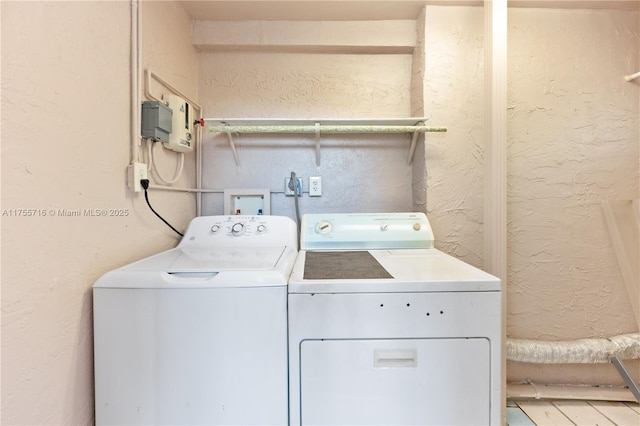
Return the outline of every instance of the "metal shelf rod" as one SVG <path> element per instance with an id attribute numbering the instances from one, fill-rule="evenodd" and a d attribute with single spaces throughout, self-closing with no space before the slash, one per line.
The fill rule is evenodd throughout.
<path id="1" fill-rule="evenodd" d="M 213 125 L 208 127 L 209 132 L 213 133 L 217 132 L 226 133 L 310 133 L 308 134 L 325 133 L 341 134 L 352 133 L 385 133 L 446 132 L 448 128 L 444 127 L 417 125 L 415 126 L 397 125 L 324 125 L 320 124 L 319 126 L 313 125 Z"/>
<path id="2" fill-rule="evenodd" d="M 204 119 L 205 122 L 215 122 L 216 124 L 208 126 L 208 132 L 213 133 L 222 133 L 226 134 L 237 166 L 239 163 L 238 153 L 233 138 L 233 133 L 243 134 L 264 134 L 269 133 L 292 134 L 315 134 L 316 164 L 320 166 L 320 134 L 360 134 L 373 133 L 382 134 L 413 133 L 407 164 L 411 165 L 419 133 L 436 132 L 447 132 L 446 127 L 430 126 L 424 125 L 425 118 L 415 118 L 413 119 L 382 119 L 366 120 L 370 123 L 358 123 L 358 119 L 340 120 L 345 124 L 337 124 L 335 119 L 326 121 L 332 121 L 332 123 L 322 124 L 320 120 L 316 120 L 240 119 L 212 119 Z M 407 124 L 409 120 L 415 124 Z M 386 122 L 388 124 L 376 124 Z M 372 120 L 375 124 L 370 124 Z"/>

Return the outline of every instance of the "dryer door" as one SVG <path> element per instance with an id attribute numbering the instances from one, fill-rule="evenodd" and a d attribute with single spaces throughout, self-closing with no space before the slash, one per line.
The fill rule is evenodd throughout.
<path id="1" fill-rule="evenodd" d="M 454 339 L 408 339 L 304 340 L 300 349 L 301 425 L 313 425 L 486 425 L 490 424 L 490 342 L 483 338 L 458 338 Z"/>

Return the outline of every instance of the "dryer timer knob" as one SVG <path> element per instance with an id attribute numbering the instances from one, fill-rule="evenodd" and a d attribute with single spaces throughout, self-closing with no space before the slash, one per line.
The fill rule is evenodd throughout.
<path id="1" fill-rule="evenodd" d="M 331 232 L 332 230 L 332 226 L 331 222 L 323 220 L 315 224 L 315 232 L 319 234 L 327 234 Z"/>

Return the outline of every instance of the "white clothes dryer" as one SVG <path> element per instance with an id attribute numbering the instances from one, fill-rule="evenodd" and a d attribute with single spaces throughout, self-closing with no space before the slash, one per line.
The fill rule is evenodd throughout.
<path id="1" fill-rule="evenodd" d="M 289 281 L 289 331 L 290 425 L 500 425 L 501 418 L 501 284 L 499 279 L 434 248 L 432 231 L 426 216 L 420 213 L 381 213 L 377 214 L 316 214 L 303 216 L 301 224 L 301 248 Z"/>
<path id="2" fill-rule="evenodd" d="M 93 289 L 94 303 L 95 401 L 96 425 L 284 425 L 288 424 L 287 337 L 287 282 L 297 254 L 297 227 L 291 219 L 277 216 L 211 216 L 194 218 L 177 247 L 107 273 L 96 282 Z"/>

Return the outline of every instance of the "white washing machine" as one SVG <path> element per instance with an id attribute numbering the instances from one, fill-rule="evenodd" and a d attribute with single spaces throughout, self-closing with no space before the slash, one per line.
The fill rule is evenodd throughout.
<path id="1" fill-rule="evenodd" d="M 273 216 L 211 216 L 194 218 L 177 247 L 105 274 L 94 285 L 95 406 L 97 425 L 286 425 L 288 421 L 287 334 L 287 282 L 297 254 L 297 231 L 295 223 L 289 218 Z"/>
<path id="2" fill-rule="evenodd" d="M 500 425 L 501 419 L 501 284 L 499 279 L 433 248 L 433 235 L 426 215 L 419 213 L 389 213 L 385 214 L 316 214 L 303 216 L 301 227 L 301 248 L 289 281 L 289 333 L 290 425 Z"/>

